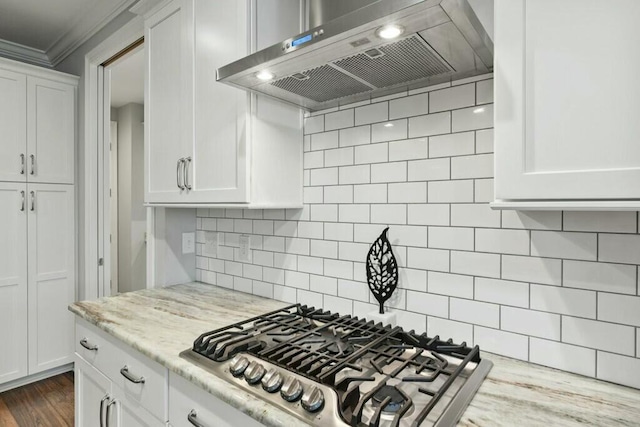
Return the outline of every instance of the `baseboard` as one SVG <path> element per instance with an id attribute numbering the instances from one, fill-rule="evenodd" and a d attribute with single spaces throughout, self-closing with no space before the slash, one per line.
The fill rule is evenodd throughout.
<path id="1" fill-rule="evenodd" d="M 0 385 L 0 393 L 16 388 L 35 382 L 70 371 L 74 370 L 74 364 L 70 363 L 65 365 L 42 372 L 5 383 Z"/>

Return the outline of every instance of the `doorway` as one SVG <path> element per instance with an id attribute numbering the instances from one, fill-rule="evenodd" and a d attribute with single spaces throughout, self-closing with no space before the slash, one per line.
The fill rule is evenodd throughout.
<path id="1" fill-rule="evenodd" d="M 109 235 L 105 241 L 109 247 L 109 265 L 104 265 L 109 271 L 109 282 L 105 284 L 111 295 L 138 290 L 146 288 L 147 282 L 147 209 L 144 205 L 144 54 L 142 42 L 126 49 L 104 64 L 105 108 L 105 131 L 109 122 L 109 130 L 103 158 L 104 214 L 105 234 Z"/>

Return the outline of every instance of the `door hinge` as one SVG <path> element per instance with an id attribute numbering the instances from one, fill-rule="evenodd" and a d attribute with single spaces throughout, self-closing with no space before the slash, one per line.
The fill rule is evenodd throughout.
<path id="1" fill-rule="evenodd" d="M 103 266 L 104 264 L 104 258 L 99 258 L 98 262 L 98 266 Z"/>

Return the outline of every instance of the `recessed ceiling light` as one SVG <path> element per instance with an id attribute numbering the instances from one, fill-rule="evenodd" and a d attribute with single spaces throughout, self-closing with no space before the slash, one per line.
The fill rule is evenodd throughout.
<path id="1" fill-rule="evenodd" d="M 392 123 L 388 123 L 384 124 L 384 127 L 392 127 L 395 125 Z"/>
<path id="2" fill-rule="evenodd" d="M 386 25 L 377 29 L 375 34 L 382 39 L 391 39 L 395 38 L 399 36 L 404 32 L 404 28 L 401 26 L 393 24 L 389 24 L 391 25 Z"/>
<path id="3" fill-rule="evenodd" d="M 264 81 L 272 80 L 275 76 L 270 72 L 266 70 L 263 70 L 256 74 L 256 77 L 261 80 Z"/>
<path id="4" fill-rule="evenodd" d="M 477 108 L 473 110 L 473 113 L 477 114 L 482 113 L 486 110 L 485 109 L 484 107 L 479 107 L 481 108 Z"/>

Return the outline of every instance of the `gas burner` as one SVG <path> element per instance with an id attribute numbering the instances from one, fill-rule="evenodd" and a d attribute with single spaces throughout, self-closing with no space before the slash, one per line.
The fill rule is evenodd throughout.
<path id="1" fill-rule="evenodd" d="M 384 385 L 378 392 L 374 394 L 373 399 L 374 406 L 378 406 L 384 402 L 386 402 L 386 406 L 382 410 L 382 412 L 387 413 L 395 413 L 399 411 L 406 402 L 406 400 L 397 388 L 396 386 Z"/>
<path id="2" fill-rule="evenodd" d="M 339 358 L 343 358 L 348 356 L 352 354 L 355 350 L 354 346 L 350 343 L 346 343 L 342 341 L 338 340 L 332 343 L 327 347 L 327 351 L 331 354 Z"/>

